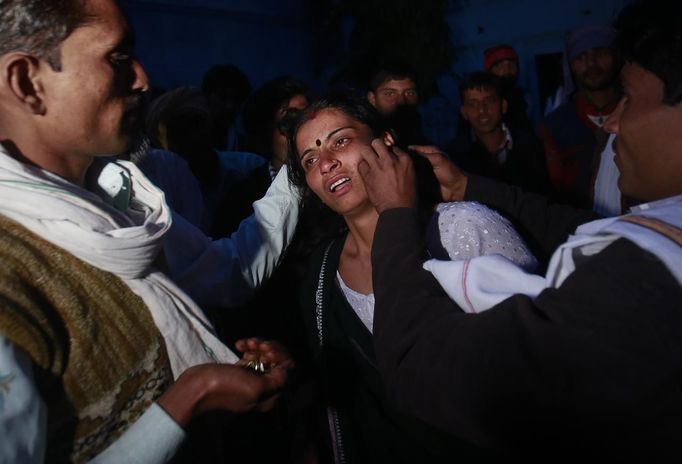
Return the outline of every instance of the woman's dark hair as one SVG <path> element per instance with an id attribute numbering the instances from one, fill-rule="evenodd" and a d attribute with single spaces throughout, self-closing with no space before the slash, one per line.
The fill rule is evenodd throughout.
<path id="1" fill-rule="evenodd" d="M 348 96 L 344 94 L 331 94 L 315 101 L 302 111 L 289 129 L 288 137 L 289 151 L 288 162 L 290 182 L 302 191 L 302 211 L 300 224 L 299 251 L 305 254 L 315 248 L 320 242 L 344 232 L 347 228 L 344 219 L 325 205 L 321 201 L 309 188 L 306 182 L 305 173 L 301 165 L 296 144 L 296 136 L 300 128 L 323 110 L 336 110 L 369 127 L 373 137 L 383 137 L 388 131 L 395 139 L 395 134 L 387 124 L 386 119 L 380 114 L 366 100 Z M 433 206 L 441 200 L 439 186 L 428 161 L 418 155 L 411 156 L 416 170 L 419 196 L 419 207 L 426 221 L 433 213 Z"/>

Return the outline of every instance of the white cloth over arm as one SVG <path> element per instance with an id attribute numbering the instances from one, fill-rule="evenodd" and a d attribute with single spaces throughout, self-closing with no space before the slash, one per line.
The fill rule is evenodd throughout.
<path id="1" fill-rule="evenodd" d="M 456 202 L 437 205 L 438 225 L 442 245 L 452 261 L 430 259 L 422 267 L 432 273 L 446 292 L 465 312 L 476 313 L 486 310 L 522 289 L 525 294 L 535 296 L 547 286 L 544 278 L 528 273 L 538 267 L 537 261 L 509 221 L 494 211 L 476 202 Z"/>
<path id="2" fill-rule="evenodd" d="M 261 284 L 270 276 L 278 264 L 285 249 L 292 237 L 298 220 L 300 194 L 289 183 L 286 165 L 280 171 L 263 198 L 254 203 L 254 214 L 242 221 L 238 230 L 229 237 L 214 241 L 179 216 L 174 217 L 173 225 L 164 240 L 164 249 L 169 267 L 169 273 L 175 282 L 201 306 L 235 306 L 246 301 Z"/>
<path id="3" fill-rule="evenodd" d="M 145 175 L 158 187 L 164 192 L 166 201 L 173 211 L 181 215 L 192 224 L 204 230 L 208 230 L 207 215 L 204 205 L 204 201 L 199 184 L 185 160 L 181 156 L 169 151 L 157 149 L 149 149 L 136 164 Z"/>
<path id="4" fill-rule="evenodd" d="M 0 463 L 43 463 L 45 458 L 46 432 L 46 408 L 35 386 L 30 359 L 27 354 L 0 336 Z M 165 463 L 173 456 L 185 437 L 184 431 L 155 402 L 121 437 L 91 461 L 98 464 L 138 463 L 151 464 Z"/>
<path id="5" fill-rule="evenodd" d="M 43 463 L 45 454 L 46 408 L 34 384 L 31 362 L 27 354 L 9 342 L 0 333 L 0 463 Z"/>
<path id="6" fill-rule="evenodd" d="M 185 437 L 185 433 L 179 425 L 173 421 L 163 409 L 154 402 L 150 407 L 119 439 L 89 462 L 93 464 L 116 464 L 120 463 L 133 464 L 161 464 L 169 461 L 175 454 Z"/>
<path id="7" fill-rule="evenodd" d="M 504 256 L 495 254 L 459 261 L 444 261 L 432 259 L 424 263 L 423 268 L 432 273 L 441 286 L 452 300 L 456 302 L 461 309 L 468 313 L 477 313 L 487 310 L 514 294 L 521 293 L 534 298 L 548 286 L 544 277 L 528 273 Z"/>

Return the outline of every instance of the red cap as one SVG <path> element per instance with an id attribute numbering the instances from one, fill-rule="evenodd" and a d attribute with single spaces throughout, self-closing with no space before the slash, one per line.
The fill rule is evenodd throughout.
<path id="1" fill-rule="evenodd" d="M 506 60 L 511 60 L 518 61 L 518 55 L 512 47 L 508 45 L 501 45 L 489 48 L 484 51 L 484 67 L 485 71 L 489 71 L 493 66 L 501 61 Z"/>

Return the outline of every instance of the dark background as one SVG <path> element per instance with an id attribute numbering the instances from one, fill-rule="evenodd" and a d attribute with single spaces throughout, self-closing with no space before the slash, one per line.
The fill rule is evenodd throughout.
<path id="1" fill-rule="evenodd" d="M 552 94 L 558 81 L 558 63 L 567 31 L 580 26 L 611 23 L 617 13 L 629 0 L 398 0 L 122 0 L 138 34 L 138 56 L 150 75 L 153 85 L 167 89 L 182 85 L 199 85 L 204 71 L 213 64 L 232 63 L 241 68 L 255 87 L 274 77 L 284 74 L 297 75 L 319 92 L 333 85 L 363 89 L 363 78 L 376 60 L 387 54 L 412 62 L 419 71 L 425 86 L 425 98 L 421 108 L 427 137 L 441 144 L 454 135 L 458 108 L 457 85 L 463 74 L 482 68 L 484 49 L 504 42 L 514 46 L 520 56 L 520 83 L 528 93 L 531 115 L 536 124 L 541 119 L 547 96 Z"/>

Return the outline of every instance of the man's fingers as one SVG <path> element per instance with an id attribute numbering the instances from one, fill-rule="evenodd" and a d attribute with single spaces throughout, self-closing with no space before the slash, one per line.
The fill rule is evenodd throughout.
<path id="1" fill-rule="evenodd" d="M 440 152 L 416 152 L 421 156 L 427 160 L 431 165 L 434 170 L 440 168 L 450 161 L 446 158 L 444 153 Z"/>
<path id="2" fill-rule="evenodd" d="M 416 152 L 420 154 L 441 153 L 442 153 L 439 147 L 431 145 L 411 145 L 407 147 L 409 149 Z"/>
<path id="3" fill-rule="evenodd" d="M 357 168 L 363 180 L 367 180 L 368 176 L 370 175 L 371 169 L 367 161 L 363 159 L 358 164 Z"/>
<path id="4" fill-rule="evenodd" d="M 394 157 L 398 159 L 398 161 L 402 163 L 411 162 L 411 159 L 409 155 L 405 151 L 400 148 L 396 146 L 393 146 L 392 149 L 394 156 Z"/>
<path id="5" fill-rule="evenodd" d="M 383 140 L 384 139 L 376 138 L 371 143 L 372 147 L 376 153 L 380 164 L 382 164 L 395 159 L 396 157 L 391 148 L 387 147 Z"/>
<path id="6" fill-rule="evenodd" d="M 253 337 L 251 338 L 241 339 L 235 342 L 235 347 L 239 352 L 253 351 L 258 349 L 259 344 L 264 342 L 263 338 Z"/>
<path id="7" fill-rule="evenodd" d="M 366 165 L 367 169 L 366 174 L 373 169 L 378 168 L 379 164 L 379 158 L 377 153 L 371 145 L 364 147 L 360 150 L 360 155 L 361 155 Z"/>
<path id="8" fill-rule="evenodd" d="M 418 145 L 410 145 L 408 148 L 418 154 L 427 159 L 431 163 L 434 168 L 436 165 L 441 164 L 444 160 L 448 159 L 447 155 L 441 151 L 439 147 L 430 145 L 426 146 Z"/>

